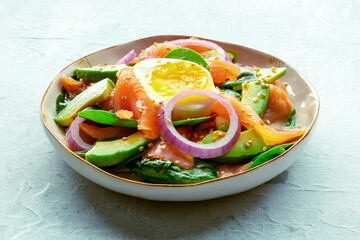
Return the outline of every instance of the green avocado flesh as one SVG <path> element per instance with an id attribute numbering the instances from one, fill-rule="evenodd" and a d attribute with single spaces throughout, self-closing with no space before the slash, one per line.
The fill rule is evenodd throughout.
<path id="1" fill-rule="evenodd" d="M 75 118 L 78 112 L 87 107 L 95 104 L 102 101 L 106 100 L 109 96 L 112 90 L 115 86 L 113 82 L 109 79 L 103 79 L 102 81 L 98 82 L 92 86 L 91 86 L 78 95 L 67 104 L 65 108 L 60 111 L 54 119 L 56 123 L 62 126 L 69 126 Z"/>
<path id="2" fill-rule="evenodd" d="M 117 80 L 116 72 L 117 74 L 118 70 L 124 65 L 110 65 L 108 66 L 96 66 L 89 68 L 79 68 L 74 70 L 74 73 L 77 79 L 81 79 L 85 81 L 92 82 L 97 82 L 105 78 L 111 79 L 115 84 Z"/>
<path id="3" fill-rule="evenodd" d="M 227 52 L 227 53 L 231 59 L 232 60 L 236 59 L 235 58 L 235 55 L 233 53 L 229 52 Z"/>
<path id="4" fill-rule="evenodd" d="M 115 165 L 123 163 L 132 158 L 138 155 L 142 152 L 147 148 L 148 143 L 152 142 L 152 139 L 147 139 L 141 131 L 140 131 L 129 136 L 126 140 L 120 139 L 109 141 L 98 141 L 85 155 L 86 160 L 95 165 L 99 167 L 103 167 Z"/>
<path id="5" fill-rule="evenodd" d="M 276 80 L 282 77 L 286 74 L 287 68 L 285 67 L 283 68 L 273 68 L 275 69 L 269 68 L 263 68 L 258 71 L 257 70 L 257 75 L 260 74 L 259 78 L 264 80 L 268 83 L 272 83 Z"/>
<path id="6" fill-rule="evenodd" d="M 137 124 L 137 121 L 133 119 L 121 119 L 116 116 L 116 114 L 107 111 L 90 109 L 91 110 L 84 110 L 78 113 L 78 116 L 91 120 L 98 123 L 115 126 L 125 127 L 132 128 L 136 128 Z"/>
<path id="7" fill-rule="evenodd" d="M 242 100 L 241 102 L 245 105 L 250 107 L 261 117 L 263 114 L 265 110 L 267 105 L 269 92 L 269 88 L 267 87 L 263 87 L 265 83 L 264 81 L 258 81 L 256 82 L 250 82 L 245 85 L 243 85 L 242 90 Z"/>
<path id="8" fill-rule="evenodd" d="M 224 132 L 227 132 L 230 124 L 230 120 L 229 119 L 219 115 L 219 116 L 216 117 L 215 120 L 216 129 Z"/>
<path id="9" fill-rule="evenodd" d="M 263 152 L 264 148 L 268 149 L 268 146 L 264 142 L 261 136 L 256 133 L 253 129 L 251 129 L 240 133 L 241 135 L 236 143 L 228 152 L 221 156 L 214 158 L 208 159 L 220 163 L 238 163 L 243 164 L 248 162 L 256 155 Z M 203 144 L 213 143 L 214 139 L 218 139 L 222 136 L 225 136 L 225 132 L 220 131 L 214 131 L 206 136 L 202 141 Z M 251 141 L 250 145 L 246 143 Z"/>

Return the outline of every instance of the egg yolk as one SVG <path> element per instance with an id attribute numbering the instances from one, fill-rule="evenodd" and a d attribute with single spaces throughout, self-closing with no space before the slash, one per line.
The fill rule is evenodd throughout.
<path id="1" fill-rule="evenodd" d="M 159 101 L 164 101 L 176 94 L 184 90 L 191 89 L 204 89 L 209 90 L 216 91 L 215 87 L 211 78 L 211 76 L 207 71 L 196 64 L 189 62 L 182 61 L 180 62 L 169 62 L 159 65 L 155 66 L 147 75 L 148 83 L 157 96 L 153 96 Z"/>

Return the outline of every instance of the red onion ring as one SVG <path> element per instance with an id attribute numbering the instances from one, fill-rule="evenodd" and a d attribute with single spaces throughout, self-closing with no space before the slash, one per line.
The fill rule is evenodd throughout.
<path id="1" fill-rule="evenodd" d="M 158 127 L 164 140 L 175 148 L 189 155 L 200 158 L 214 158 L 222 155 L 231 149 L 231 147 L 235 145 L 240 135 L 241 124 L 237 112 L 230 102 L 223 97 L 216 93 L 208 90 L 191 89 L 189 90 L 185 90 L 175 95 L 162 105 L 158 113 Z M 175 105 L 179 100 L 192 95 L 197 95 L 211 98 L 217 101 L 227 109 L 230 119 L 230 124 L 229 129 L 226 135 L 218 141 L 210 144 L 201 144 L 190 141 L 179 134 L 173 125 L 171 118 L 172 111 Z"/>
<path id="2" fill-rule="evenodd" d="M 126 64 L 126 65 L 130 63 L 134 60 L 135 56 L 135 51 L 133 50 L 128 53 L 122 58 L 115 63 L 115 65 L 117 65 Z"/>
<path id="3" fill-rule="evenodd" d="M 218 45 L 212 42 L 204 40 L 194 39 L 180 39 L 176 40 L 170 41 L 168 42 L 171 43 L 175 45 L 182 46 L 191 45 L 200 46 L 215 50 L 219 53 L 219 57 L 224 60 L 231 62 L 232 62 L 231 58 L 225 50 Z"/>
<path id="4" fill-rule="evenodd" d="M 90 149 L 92 146 L 84 141 L 81 137 L 79 133 L 80 129 L 79 124 L 87 120 L 85 118 L 77 117 L 76 117 L 66 132 L 65 138 L 68 145 L 73 151 L 82 151 Z"/>

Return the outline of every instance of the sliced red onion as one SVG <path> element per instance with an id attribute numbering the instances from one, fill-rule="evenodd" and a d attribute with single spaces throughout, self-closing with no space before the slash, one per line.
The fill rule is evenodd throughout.
<path id="1" fill-rule="evenodd" d="M 179 39 L 177 40 L 169 41 L 169 43 L 180 46 L 192 45 L 196 46 L 200 46 L 215 50 L 219 53 L 219 58 L 220 58 L 227 61 L 232 62 L 231 58 L 225 50 L 218 45 L 212 42 L 204 40 L 194 39 Z"/>
<path id="2" fill-rule="evenodd" d="M 158 113 L 158 127 L 164 140 L 175 148 L 189 155 L 200 158 L 212 158 L 220 156 L 229 151 L 236 143 L 240 135 L 241 124 L 237 112 L 230 102 L 223 97 L 216 93 L 208 90 L 191 89 L 189 90 L 185 90 L 175 95 L 162 105 Z M 224 106 L 228 111 L 230 119 L 230 125 L 227 134 L 217 142 L 206 144 L 195 143 L 185 138 L 179 134 L 173 125 L 171 118 L 172 111 L 176 103 L 183 98 L 194 95 L 205 96 L 214 99 Z"/>
<path id="3" fill-rule="evenodd" d="M 135 51 L 133 50 L 131 51 L 118 61 L 115 64 L 115 65 L 126 64 L 126 65 L 130 63 L 134 60 L 135 56 Z"/>
<path id="4" fill-rule="evenodd" d="M 67 142 L 67 143 L 71 149 L 71 150 L 76 151 L 82 151 L 90 149 L 92 146 L 84 141 L 81 137 L 79 132 L 80 130 L 79 124 L 87 120 L 84 118 L 78 117 L 77 116 L 71 124 L 66 133 L 65 138 Z"/>

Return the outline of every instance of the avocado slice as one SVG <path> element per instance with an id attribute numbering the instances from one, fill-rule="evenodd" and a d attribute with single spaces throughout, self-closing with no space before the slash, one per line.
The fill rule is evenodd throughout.
<path id="1" fill-rule="evenodd" d="M 282 77 L 286 74 L 287 69 L 286 67 L 280 68 L 273 67 L 271 68 L 263 68 L 257 71 L 256 74 L 259 78 L 264 80 L 268 83 L 272 83 L 276 80 Z"/>
<path id="2" fill-rule="evenodd" d="M 229 119 L 219 115 L 219 116 L 216 117 L 215 120 L 216 129 L 224 132 L 227 132 L 230 124 L 230 120 Z"/>
<path id="3" fill-rule="evenodd" d="M 121 119 L 116 116 L 116 114 L 107 111 L 94 109 L 86 109 L 78 113 L 78 116 L 91 120 L 95 122 L 108 125 L 125 127 L 132 128 L 136 128 L 137 124 L 137 121 L 133 119 Z"/>
<path id="4" fill-rule="evenodd" d="M 77 79 L 81 79 L 85 81 L 92 82 L 97 82 L 105 78 L 111 79 L 115 84 L 117 80 L 116 72 L 117 73 L 119 69 L 120 69 L 125 65 L 109 65 L 107 66 L 94 66 L 90 68 L 78 68 L 74 70 L 74 75 L 75 75 Z"/>
<path id="5" fill-rule="evenodd" d="M 123 163 L 132 158 L 138 155 L 146 149 L 148 144 L 153 141 L 145 137 L 143 132 L 139 131 L 139 132 L 133 134 L 128 137 L 115 140 L 107 141 L 97 141 L 93 147 L 87 152 L 86 151 L 85 157 L 87 161 L 99 167 L 113 166 L 114 165 Z"/>
<path id="6" fill-rule="evenodd" d="M 109 96 L 112 90 L 115 86 L 113 82 L 110 79 L 106 78 L 83 91 L 68 103 L 65 108 L 60 111 L 54 119 L 56 123 L 62 126 L 69 126 L 75 118 L 78 112 L 83 109 L 87 107 L 95 104 L 102 101 L 106 100 Z"/>
<path id="7" fill-rule="evenodd" d="M 261 117 L 263 114 L 266 108 L 268 100 L 269 90 L 269 89 L 265 82 L 263 81 L 258 80 L 258 81 L 246 83 L 242 85 L 242 100 L 241 102 L 245 105 L 250 107 Z"/>
<path id="8" fill-rule="evenodd" d="M 248 162 L 256 155 L 263 152 L 269 148 L 265 143 L 260 135 L 257 134 L 253 129 L 249 129 L 249 130 L 242 132 L 237 142 L 228 152 L 221 156 L 214 158 L 208 159 L 220 163 L 235 163 L 244 164 Z M 223 136 L 225 136 L 224 132 L 217 130 L 207 135 L 202 141 L 202 143 L 206 144 L 214 142 L 214 139 L 219 139 Z"/>
<path id="9" fill-rule="evenodd" d="M 233 62 L 234 58 L 235 60 L 235 55 L 233 53 L 229 52 L 227 52 L 227 53 Z"/>

